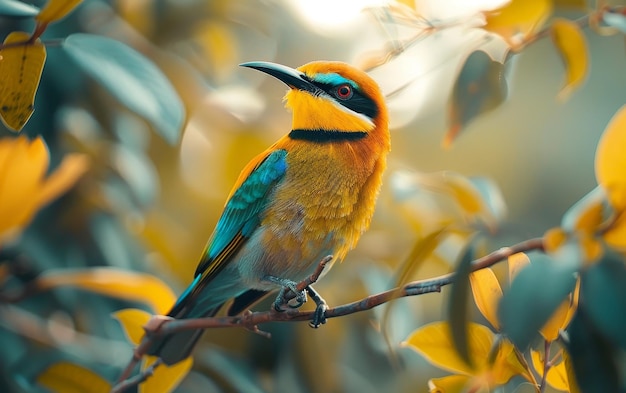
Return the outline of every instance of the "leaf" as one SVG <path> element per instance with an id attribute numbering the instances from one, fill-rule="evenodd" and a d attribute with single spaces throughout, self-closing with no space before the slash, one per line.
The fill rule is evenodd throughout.
<path id="1" fill-rule="evenodd" d="M 585 303 L 588 316 L 598 330 L 614 343 L 618 345 L 626 351 L 626 311 L 626 268 L 623 259 L 615 254 L 607 254 L 600 262 L 591 266 L 583 271 L 582 275 L 581 296 Z"/>
<path id="2" fill-rule="evenodd" d="M 156 368 L 152 376 L 139 385 L 138 393 L 168 393 L 173 391 L 179 385 L 182 380 L 188 373 L 193 365 L 193 357 L 188 357 L 180 362 L 170 366 L 162 364 Z M 146 362 L 145 360 L 142 366 L 143 371 L 158 359 L 153 356 L 148 356 Z"/>
<path id="3" fill-rule="evenodd" d="M 546 379 L 546 382 L 555 389 L 561 390 L 569 392 L 569 386 L 567 374 L 564 362 L 559 362 L 549 368 Z M 544 360 L 541 354 L 537 351 L 531 349 L 531 357 L 533 366 L 538 375 L 542 378 L 544 369 Z"/>
<path id="4" fill-rule="evenodd" d="M 48 24 L 59 20 L 64 17 L 76 7 L 82 0 L 48 0 L 46 4 L 42 9 L 35 19 L 42 24 Z"/>
<path id="5" fill-rule="evenodd" d="M 463 375 L 451 375 L 446 377 L 438 378 L 433 378 L 428 381 L 429 393 L 461 393 L 465 391 L 465 387 L 470 381 L 470 377 Z"/>
<path id="6" fill-rule="evenodd" d="M 562 329 L 568 315 L 569 310 L 571 305 L 571 298 L 567 298 L 559 305 L 552 315 L 540 330 L 540 334 L 543 336 L 546 341 L 553 341 L 557 339 L 559 335 L 560 330 Z"/>
<path id="7" fill-rule="evenodd" d="M 626 154 L 624 154 L 624 146 L 626 146 L 626 104 L 617 111 L 603 132 L 597 147 L 595 157 L 595 171 L 598 184 L 604 189 L 613 208 L 620 212 L 626 210 Z"/>
<path id="8" fill-rule="evenodd" d="M 606 243 L 615 249 L 623 253 L 626 252 L 626 214 L 623 213 L 617 217 L 615 221 L 611 223 L 610 227 L 603 233 L 603 238 Z"/>
<path id="9" fill-rule="evenodd" d="M 12 0 L 0 0 L 0 16 L 11 17 L 31 17 L 36 15 L 40 12 L 38 8 L 29 4 L 24 3 L 20 1 Z"/>
<path id="10" fill-rule="evenodd" d="M 473 237 L 463 252 L 455 273 L 454 282 L 452 286 L 448 307 L 449 313 L 448 319 L 454 345 L 462 359 L 472 366 L 472 360 L 469 353 L 468 334 L 468 324 L 469 320 L 468 311 L 469 278 L 473 260 L 475 255 L 476 241 L 477 237 Z"/>
<path id="11" fill-rule="evenodd" d="M 536 335 L 538 330 L 543 326 L 568 294 L 573 290 L 576 280 L 574 276 L 575 269 L 574 264 L 567 264 L 561 261 L 557 261 L 546 255 L 539 254 L 532 257 L 532 263 L 515 277 L 508 291 L 503 296 L 498 308 L 498 318 L 501 323 L 503 331 L 520 350 L 524 350 Z"/>
<path id="12" fill-rule="evenodd" d="M 139 345 L 144 335 L 145 331 L 143 327 L 149 320 L 152 315 L 143 310 L 137 309 L 124 309 L 116 312 L 112 313 L 112 317 L 120 322 L 121 325 L 128 340 L 135 345 Z"/>
<path id="13" fill-rule="evenodd" d="M 443 146 L 449 146 L 456 137 L 462 128 L 467 126 L 470 121 L 480 114 L 487 112 L 497 107 L 507 98 L 507 86 L 504 74 L 504 65 L 491 59 L 488 54 L 482 51 L 474 51 L 467 58 L 454 85 L 449 108 L 449 120 L 450 126 L 443 142 Z"/>
<path id="14" fill-rule="evenodd" d="M 563 245 L 567 243 L 568 238 L 568 234 L 560 227 L 556 227 L 550 229 L 545 232 L 542 239 L 545 252 L 549 254 L 553 254 L 557 252 Z"/>
<path id="15" fill-rule="evenodd" d="M 588 51 L 586 39 L 579 25 L 572 21 L 561 18 L 557 18 L 552 22 L 551 31 L 552 39 L 561 56 L 566 67 L 566 81 L 564 86 L 559 93 L 559 98 L 564 99 L 577 87 L 584 81 L 588 73 Z"/>
<path id="16" fill-rule="evenodd" d="M 509 274 L 509 282 L 512 282 L 514 278 L 518 275 L 520 271 L 530 264 L 530 260 L 525 253 L 520 252 L 512 255 L 508 257 L 507 261 Z"/>
<path id="17" fill-rule="evenodd" d="M 422 355 L 427 361 L 436 366 L 454 373 L 466 375 L 474 375 L 475 371 L 468 363 L 461 358 L 458 352 L 455 348 L 448 322 L 434 322 L 418 329 L 411 333 L 407 339 L 403 344 L 412 348 Z M 467 326 L 469 349 L 469 353 L 472 359 L 472 364 L 476 365 L 485 364 L 492 346 L 494 339 L 494 335 L 487 327 L 471 322 Z"/>
<path id="18" fill-rule="evenodd" d="M 563 349 L 561 355 L 563 359 L 563 364 L 565 368 L 566 373 L 569 386 L 569 393 L 581 393 L 580 389 L 578 386 L 571 358 L 567 350 Z"/>
<path id="19" fill-rule="evenodd" d="M 572 232 L 581 232 L 592 233 L 599 229 L 597 228 L 610 218 L 613 213 L 608 201 L 606 193 L 602 187 L 596 187 L 590 192 L 568 209 L 564 215 L 561 224 L 564 230 Z"/>
<path id="20" fill-rule="evenodd" d="M 109 38 L 87 34 L 74 34 L 67 37 L 63 44 L 63 48 L 78 65 L 102 85 L 125 106 L 150 122 L 157 132 L 167 141 L 171 144 L 177 143 L 184 118 L 184 109 L 180 98 L 167 78 L 154 64 L 139 53 L 120 42 Z"/>
<path id="21" fill-rule="evenodd" d="M 410 278 L 442 242 L 448 234 L 447 228 L 441 228 L 426 236 L 417 240 L 413 246 L 409 255 L 402 263 L 400 268 L 396 274 L 394 280 L 394 286 L 399 288 L 408 282 Z M 385 337 L 387 342 L 391 342 L 387 328 L 390 318 L 394 303 L 390 303 L 384 310 L 381 320 L 382 332 Z"/>
<path id="22" fill-rule="evenodd" d="M 529 37 L 539 30 L 552 11 L 552 4 L 550 0 L 535 0 L 531 1 L 523 0 L 513 0 L 498 10 L 486 12 L 486 25 L 482 28 L 499 35 L 511 45 L 515 46 L 522 43 L 523 40 Z"/>
<path id="23" fill-rule="evenodd" d="M 48 270 L 37 279 L 37 289 L 46 290 L 64 286 L 74 286 L 81 289 L 112 297 L 145 303 L 158 314 L 165 314 L 177 299 L 171 289 L 159 279 L 151 275 L 112 268 L 66 269 Z"/>
<path id="24" fill-rule="evenodd" d="M 42 206 L 50 202 L 66 191 L 75 184 L 78 180 L 89 169 L 89 161 L 86 155 L 74 153 L 65 156 L 59 166 L 46 178 L 38 192 L 37 198 Z"/>
<path id="25" fill-rule="evenodd" d="M 481 196 L 483 206 L 482 211 L 482 215 L 483 221 L 488 225 L 490 229 L 494 230 L 495 224 L 505 217 L 507 208 L 501 191 L 496 183 L 492 179 L 485 177 L 470 177 L 469 180 Z"/>
<path id="26" fill-rule="evenodd" d="M 500 329 L 500 325 L 497 316 L 497 306 L 502 296 L 502 290 L 496 277 L 492 269 L 488 268 L 484 268 L 471 273 L 469 277 L 474 300 L 478 309 L 481 313 L 498 332 Z"/>
<path id="27" fill-rule="evenodd" d="M 0 116 L 9 129 L 20 132 L 34 111 L 34 100 L 46 58 L 46 49 L 38 38 L 33 44 L 26 44 L 31 35 L 24 32 L 11 32 L 5 40 L 4 44 L 15 44 L 21 42 L 25 44 L 0 50 Z"/>
<path id="28" fill-rule="evenodd" d="M 111 151 L 111 164 L 129 188 L 136 203 L 141 207 L 149 206 L 153 202 L 158 190 L 158 177 L 151 161 L 141 152 L 134 151 L 120 144 L 116 144 Z"/>
<path id="29" fill-rule="evenodd" d="M 79 365 L 73 363 L 62 361 L 51 365 L 37 376 L 37 383 L 41 385 L 52 392 L 75 393 L 82 393 L 86 392 L 93 393 L 108 393 L 112 387 L 106 380 L 92 371 Z"/>
<path id="30" fill-rule="evenodd" d="M 513 376 L 520 375 L 532 383 L 536 382 L 528 365 L 521 354 L 518 353 L 512 343 L 507 339 L 500 336 L 498 352 L 493 363 L 492 374 L 492 378 L 496 385 L 505 385 Z"/>
<path id="31" fill-rule="evenodd" d="M 574 373 L 569 372 L 568 375 L 575 374 L 575 379 L 580 392 L 620 392 L 620 374 L 615 352 L 616 348 L 597 331 L 591 322 L 583 302 L 578 312 L 570 324 L 568 329 L 569 339 L 567 348 Z M 585 284 L 583 279 L 583 290 Z"/>

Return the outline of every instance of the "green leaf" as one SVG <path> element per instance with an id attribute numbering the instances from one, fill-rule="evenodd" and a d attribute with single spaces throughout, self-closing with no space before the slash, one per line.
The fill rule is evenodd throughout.
<path id="1" fill-rule="evenodd" d="M 520 350 L 524 350 L 537 335 L 540 328 L 544 326 L 553 313 L 566 297 L 574 288 L 576 281 L 575 274 L 576 264 L 571 264 L 564 261 L 554 259 L 544 254 L 538 254 L 531 257 L 532 263 L 518 273 L 511 284 L 509 291 L 505 293 L 498 307 L 498 318 L 501 322 L 503 331 Z"/>
<path id="2" fill-rule="evenodd" d="M 506 98 L 508 89 L 504 75 L 504 64 L 493 60 L 485 51 L 474 51 L 467 58 L 454 85 L 449 109 L 450 127 L 444 141 L 444 145 L 449 145 L 455 138 L 461 129 L 478 115 L 492 110 L 501 104 Z"/>
<path id="3" fill-rule="evenodd" d="M 472 366 L 469 350 L 468 337 L 468 301 L 470 285 L 469 275 L 471 271 L 472 261 L 474 258 L 476 237 L 474 237 L 467 246 L 464 251 L 456 270 L 454 282 L 452 286 L 451 293 L 448 306 L 449 314 L 448 318 L 452 337 L 454 345 L 459 354 L 462 359 Z"/>
<path id="4" fill-rule="evenodd" d="M 566 361 L 571 361 L 579 390 L 583 393 L 606 392 L 620 392 L 619 371 L 615 356 L 614 348 L 594 327 L 587 312 L 589 310 L 581 304 L 575 317 L 570 324 L 567 330 L 569 337 L 567 348 L 570 356 Z"/>
<path id="5" fill-rule="evenodd" d="M 33 17 L 39 13 L 39 9 L 29 4 L 24 3 L 20 1 L 10 0 L 0 0 L 0 16 L 13 17 Z"/>
<path id="6" fill-rule="evenodd" d="M 177 143 L 185 117 L 183 105 L 178 95 L 169 81 L 161 71 L 149 60 L 133 49 L 118 41 L 109 38 L 87 34 L 74 34 L 67 37 L 63 44 L 63 48 L 77 63 L 83 70 L 106 88 L 124 105 L 150 122 L 157 132 L 171 144 Z"/>
<path id="7" fill-rule="evenodd" d="M 134 151 L 118 143 L 111 151 L 111 164 L 118 174 L 125 182 L 132 193 L 135 202 L 141 207 L 149 206 L 153 202 L 158 190 L 158 177 L 152 163 L 142 152 Z"/>
<path id="8" fill-rule="evenodd" d="M 581 297 L 586 307 L 589 316 L 595 327 L 611 341 L 619 345 L 626 350 L 626 269 L 623 261 L 616 254 L 607 253 L 605 257 L 598 263 L 585 270 L 582 276 Z"/>

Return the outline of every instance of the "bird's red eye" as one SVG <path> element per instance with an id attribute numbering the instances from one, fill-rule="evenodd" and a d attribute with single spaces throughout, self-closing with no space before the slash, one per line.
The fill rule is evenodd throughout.
<path id="1" fill-rule="evenodd" d="M 353 93 L 352 87 L 348 84 L 344 84 L 339 86 L 336 89 L 336 95 L 339 99 L 346 100 L 352 97 Z"/>

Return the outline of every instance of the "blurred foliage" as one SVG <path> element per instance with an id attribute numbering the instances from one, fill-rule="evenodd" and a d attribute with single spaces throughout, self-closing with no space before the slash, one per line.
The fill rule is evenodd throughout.
<path id="1" fill-rule="evenodd" d="M 107 392 L 131 357 L 151 314 L 164 314 L 191 278 L 197 258 L 220 213 L 228 190 L 247 161 L 288 130 L 289 116 L 280 105 L 281 85 L 266 83 L 261 75 L 238 71 L 237 63 L 263 59 L 296 66 L 318 59 L 344 60 L 367 69 L 385 91 L 391 113 L 393 153 L 374 223 L 356 250 L 317 286 L 331 305 L 350 302 L 416 279 L 443 274 L 461 266 L 463 283 L 449 293 L 402 299 L 378 309 L 331 321 L 316 332 L 301 324 L 273 323 L 260 328 L 273 334 L 271 340 L 240 329 L 211 330 L 191 358 L 172 367 L 159 367 L 148 382 L 130 389 L 143 392 L 180 391 L 403 392 L 522 391 L 616 392 L 626 390 L 626 262 L 626 87 L 623 42 L 626 31 L 626 7 L 620 1 L 502 0 L 309 1 L 304 0 L 238 1 L 90 0 L 0 0 L 0 115 L 5 126 L 0 131 L 0 388 L 1 392 Z M 469 273 L 471 258 L 520 241 L 543 232 L 543 250 L 509 257 L 507 264 Z M 480 230 L 483 243 L 467 246 Z"/>

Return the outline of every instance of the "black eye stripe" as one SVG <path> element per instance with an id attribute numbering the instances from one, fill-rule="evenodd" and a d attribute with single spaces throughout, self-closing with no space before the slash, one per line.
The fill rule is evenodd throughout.
<path id="1" fill-rule="evenodd" d="M 348 99 L 344 100 L 340 99 L 335 99 L 339 104 L 353 111 L 364 115 L 373 120 L 378 114 L 378 109 L 375 102 L 357 88 L 352 87 L 352 96 Z M 337 93 L 336 91 L 338 87 L 343 85 L 332 85 L 318 82 L 307 77 L 303 76 L 307 80 L 318 87 L 332 97 L 335 98 Z"/>

